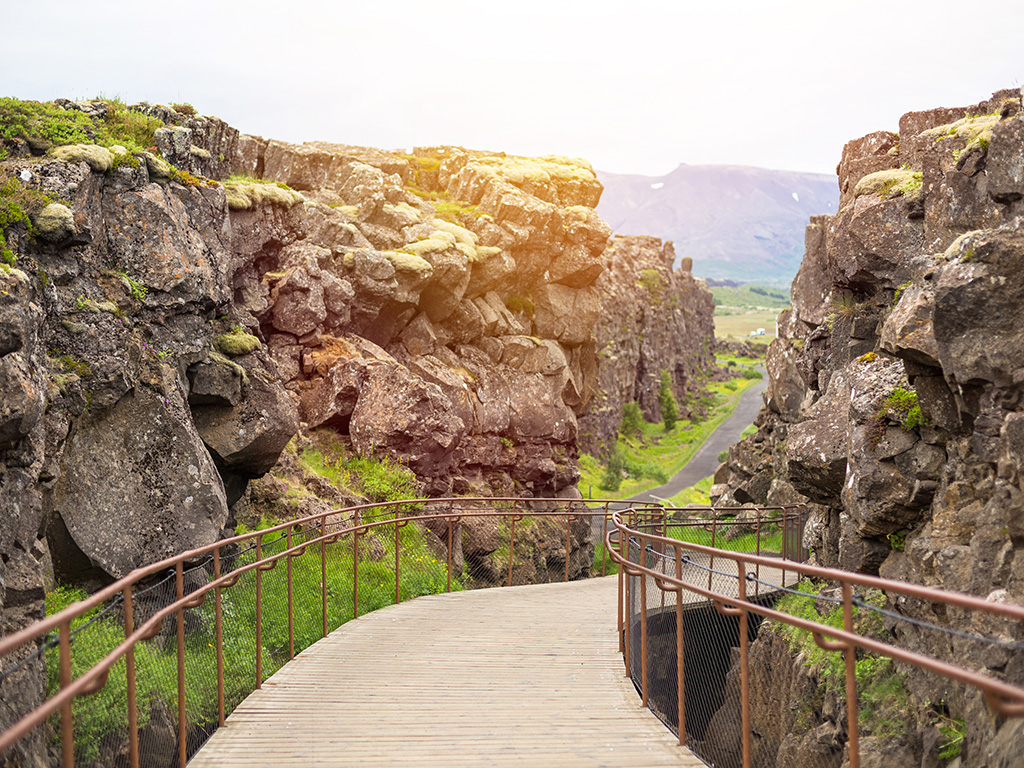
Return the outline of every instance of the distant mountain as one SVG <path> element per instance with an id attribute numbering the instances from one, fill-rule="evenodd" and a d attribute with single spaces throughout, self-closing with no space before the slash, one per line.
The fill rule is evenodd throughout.
<path id="1" fill-rule="evenodd" d="M 836 176 L 733 166 L 693 166 L 682 164 L 669 174 L 658 177 L 597 173 L 605 188 L 597 211 L 618 234 L 650 235 L 674 241 L 677 257 L 693 257 L 695 276 L 777 285 L 788 285 L 798 268 L 803 255 L 804 233 L 810 214 L 836 213 L 839 196 Z"/>

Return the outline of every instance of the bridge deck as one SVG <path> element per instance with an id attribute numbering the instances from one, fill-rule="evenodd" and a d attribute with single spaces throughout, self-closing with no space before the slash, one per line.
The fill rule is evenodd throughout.
<path id="1" fill-rule="evenodd" d="M 653 714 L 641 706 L 639 697 L 625 673 L 613 626 L 618 584 L 613 576 L 579 582 L 463 592 L 425 597 L 377 611 L 349 623 L 302 653 L 245 700 L 189 763 L 192 768 L 319 766 L 582 766 L 663 766 L 704 767 Z"/>

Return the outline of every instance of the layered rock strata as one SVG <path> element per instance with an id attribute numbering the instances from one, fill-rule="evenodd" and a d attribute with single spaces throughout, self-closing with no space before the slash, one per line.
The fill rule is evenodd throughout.
<path id="1" fill-rule="evenodd" d="M 805 258 L 792 287 L 792 307 L 779 317 L 780 335 L 766 355 L 770 384 L 756 434 L 731 449 L 728 462 L 718 470 L 713 496 L 722 501 L 807 502 L 813 511 L 804 540 L 820 563 L 976 594 L 994 600 L 1024 601 L 1023 366 L 1024 236 L 1019 225 L 1024 208 L 1024 122 L 1019 91 L 1012 90 L 970 107 L 909 113 L 900 120 L 900 133 L 877 132 L 846 144 L 838 170 L 842 204 L 837 215 L 813 217 L 807 230 Z M 907 685 L 923 708 L 947 701 L 954 715 L 968 720 L 964 765 L 1005 765 L 1006 745 L 1021 737 L 1020 722 L 1003 725 L 988 716 L 977 695 L 946 691 L 937 680 L 908 672 Z M 977 663 L 1021 682 L 1024 676 L 1019 652 L 995 649 Z M 956 642 L 942 650 L 900 621 L 892 624 L 894 640 L 942 655 L 959 656 Z M 937 615 L 925 605 L 896 607 L 914 617 L 958 628 L 970 619 Z"/>

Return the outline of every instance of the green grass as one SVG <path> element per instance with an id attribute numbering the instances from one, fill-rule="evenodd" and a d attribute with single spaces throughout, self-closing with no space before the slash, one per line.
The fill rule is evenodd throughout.
<path id="1" fill-rule="evenodd" d="M 790 303 L 789 291 L 784 288 L 744 284 L 736 287 L 722 286 L 710 287 L 716 306 L 721 306 L 751 308 L 783 308 Z"/>
<path id="2" fill-rule="evenodd" d="M 129 110 L 123 102 L 117 99 L 101 99 L 109 105 L 106 119 L 94 119 L 76 110 L 66 110 L 51 103 L 19 100 L 11 98 L 0 98 L 0 138 L 19 138 L 27 140 L 36 151 L 48 149 L 52 147 L 76 143 L 97 144 L 108 147 L 116 144 L 123 146 L 132 154 L 148 149 L 155 143 L 154 132 L 164 124 L 160 120 Z"/>
<path id="3" fill-rule="evenodd" d="M 714 540 L 710 531 L 701 526 L 668 526 L 667 537 L 686 542 L 734 552 L 753 553 L 757 551 L 757 532 L 748 532 L 731 538 L 726 535 L 729 529 L 728 523 L 716 529 Z M 764 552 L 782 552 L 783 536 L 777 525 L 762 523 L 761 543 L 760 550 Z M 770 530 L 773 526 L 777 530 Z"/>
<path id="4" fill-rule="evenodd" d="M 912 709 L 902 674 L 898 672 L 890 659 L 858 650 L 855 666 L 860 712 L 860 724 L 866 733 L 888 739 L 902 736 L 907 730 L 907 715 Z M 845 662 L 843 653 L 823 650 L 815 642 L 811 633 L 784 623 L 773 623 L 794 653 L 802 656 L 807 666 L 815 670 L 825 691 L 842 698 L 845 694 Z M 795 589 L 812 597 L 792 594 L 781 598 L 775 610 L 837 629 L 843 626 L 842 605 L 836 604 L 822 616 L 817 612 L 814 597 L 822 590 L 822 585 L 804 579 Z M 854 606 L 854 629 L 859 633 L 885 642 L 889 639 L 881 614 Z M 877 590 L 867 590 L 864 596 L 866 603 L 881 607 L 885 602 L 885 595 Z"/>
<path id="5" fill-rule="evenodd" d="M 624 479 L 618 491 L 600 489 L 606 469 L 596 458 L 588 454 L 582 454 L 579 461 L 581 476 L 578 487 L 586 495 L 615 499 L 624 499 L 662 484 L 685 466 L 709 436 L 735 409 L 743 393 L 756 382 L 752 379 L 742 379 L 735 390 L 730 391 L 723 382 L 708 385 L 714 396 L 713 410 L 709 418 L 696 424 L 682 420 L 671 430 L 666 432 L 662 423 L 643 422 L 641 434 L 620 435 L 616 446 L 623 456 L 630 476 Z"/>
<path id="6" fill-rule="evenodd" d="M 254 635 L 256 623 L 255 574 L 249 573 L 235 586 L 222 591 L 226 707 L 229 711 L 254 689 L 256 671 Z M 202 606 L 188 611 L 186 642 L 186 712 L 190 724 L 215 723 L 217 718 L 216 661 L 213 632 L 215 609 L 212 591 Z M 95 695 L 75 699 L 74 712 L 76 761 L 89 762 L 100 759 L 103 739 L 126 740 L 127 704 L 126 664 L 123 660 L 114 665 L 106 685 Z M 170 712 L 177 712 L 177 660 L 172 621 L 165 621 L 165 628 L 173 632 L 164 642 L 141 642 L 135 648 L 140 728 L 149 720 L 150 706 L 159 701 Z M 395 602 L 394 527 L 385 524 L 360 539 L 359 608 L 360 615 Z M 287 562 L 283 560 L 262 575 L 262 676 L 264 680 L 288 661 Z M 321 566 L 319 545 L 313 545 L 304 555 L 292 558 L 295 653 L 322 638 Z M 430 553 L 423 530 L 411 524 L 398 530 L 401 553 L 401 600 L 447 591 L 447 567 Z M 101 618 L 97 609 L 73 622 L 73 629 L 87 627 L 75 635 L 72 647 L 72 668 L 74 678 L 91 668 L 124 639 L 123 625 L 116 610 Z M 327 574 L 328 632 L 353 618 L 353 549 L 350 537 L 326 548 Z M 58 586 L 46 597 L 49 615 L 87 597 L 83 591 Z M 46 655 L 49 696 L 58 689 L 58 654 L 53 650 Z M 283 552 L 287 541 L 271 542 L 280 534 L 268 534 L 263 557 Z M 236 560 L 238 567 L 255 561 L 255 552 L 248 552 Z M 452 590 L 462 590 L 461 581 L 452 579 Z M 59 744 L 59 735 L 53 733 L 54 744 Z M 296 535 L 292 545 L 302 542 Z"/>
<path id="7" fill-rule="evenodd" d="M 710 505 L 710 499 L 709 492 L 713 482 L 713 478 L 708 476 L 692 486 L 684 489 L 674 496 L 669 499 L 670 506 L 679 507 L 694 505 Z"/>

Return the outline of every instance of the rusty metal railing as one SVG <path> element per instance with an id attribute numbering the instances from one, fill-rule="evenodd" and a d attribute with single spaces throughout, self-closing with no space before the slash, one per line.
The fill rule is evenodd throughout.
<path id="1" fill-rule="evenodd" d="M 982 692 L 990 709 L 1003 717 L 1024 717 L 1024 680 L 1006 680 L 995 671 L 982 672 L 968 666 L 974 659 L 930 656 L 856 631 L 854 612 L 870 608 L 857 594 L 857 590 L 880 590 L 895 607 L 907 600 L 925 601 L 947 610 L 962 609 L 979 618 L 973 623 L 1003 622 L 997 636 L 971 635 L 897 614 L 894 610 L 877 609 L 888 621 L 904 618 L 913 625 L 954 635 L 962 641 L 993 643 L 1018 654 L 1024 647 L 1024 606 L 809 564 L 796 536 L 806 519 L 804 510 L 791 508 L 782 511 L 783 546 L 774 558 L 761 548 L 763 520 L 754 522 L 758 534 L 755 552 L 726 551 L 717 537 L 736 522 L 711 519 L 710 533 L 719 545 L 713 547 L 672 536 L 671 511 L 614 513 L 605 545 L 619 566 L 619 635 L 626 671 L 634 680 L 645 706 L 649 706 L 649 622 L 667 612 L 664 595 L 674 598 L 674 655 L 677 726 L 680 745 L 687 745 L 684 612 L 701 606 L 737 620 L 742 767 L 752 767 L 750 625 L 754 618 L 765 618 L 808 632 L 820 649 L 843 653 L 847 743 L 850 768 L 860 768 L 858 683 L 855 668 L 858 653 L 871 653 Z M 839 597 L 832 599 L 842 610 L 842 628 L 777 611 L 765 592 L 802 594 L 791 588 L 798 579 L 818 579 L 837 585 Z M 649 581 L 663 597 L 660 605 L 649 600 Z"/>
<path id="2" fill-rule="evenodd" d="M 428 499 L 353 507 L 294 520 L 213 543 L 138 569 L 89 597 L 0 640 L 0 660 L 12 660 L 0 673 L 25 668 L 25 656 L 58 653 L 58 689 L 0 733 L 0 754 L 59 717 L 59 749 L 62 768 L 72 768 L 76 764 L 73 701 L 102 690 L 114 664 L 125 663 L 126 709 L 123 761 L 132 768 L 140 765 L 139 691 L 136 656 L 147 641 L 163 633 L 166 619 L 173 619 L 173 637 L 166 635 L 164 646 L 172 644 L 176 651 L 176 737 L 178 764 L 185 767 L 189 753 L 186 678 L 205 672 L 187 669 L 186 644 L 194 643 L 189 626 L 197 621 L 211 620 L 210 644 L 216 656 L 216 681 L 208 707 L 217 712 L 214 721 L 203 725 L 206 733 L 223 726 L 231 708 L 225 697 L 225 643 L 231 630 L 225 628 L 225 595 L 243 579 L 255 582 L 253 665 L 252 687 L 260 688 L 266 676 L 264 666 L 268 650 L 264 629 L 269 572 L 285 563 L 287 639 L 279 638 L 275 651 L 290 658 L 303 649 L 296 644 L 296 584 L 292 566 L 309 557 L 319 557 L 317 595 L 304 594 L 304 610 L 317 613 L 321 638 L 342 621 L 359 616 L 361 603 L 371 609 L 383 600 L 378 580 L 388 546 L 393 546 L 394 602 L 402 601 L 403 579 L 413 566 L 404 563 L 402 537 L 408 526 L 418 527 L 421 536 L 442 548 L 446 583 L 433 585 L 438 592 L 460 587 L 453 558 L 460 552 L 463 520 L 494 520 L 495 550 L 501 550 L 507 532 L 507 563 L 501 561 L 502 573 L 489 582 L 495 585 L 512 585 L 522 564 L 516 550 L 523 547 L 528 524 L 547 526 L 549 534 L 564 524 L 564 566 L 559 574 L 543 573 L 540 580 L 570 579 L 574 538 L 591 540 L 573 525 L 588 524 L 596 539 L 607 535 L 609 514 L 630 502 L 593 500 L 496 498 Z M 123 638 L 96 664 L 74 677 L 72 670 L 73 624 L 102 606 L 116 606 L 112 613 L 123 628 Z M 333 606 L 346 596 L 337 595 L 337 547 L 344 546 L 351 570 L 351 613 L 338 617 Z M 162 605 L 143 604 L 136 598 L 153 580 L 173 573 L 173 596 Z M 195 615 L 212 594 L 212 617 Z M 376 589 L 373 603 L 367 603 L 366 592 Z M 603 553 L 601 572 L 611 563 Z M 57 635 L 55 646 L 47 649 L 53 632 Z M 575 564 L 589 572 L 592 562 Z M 417 515 L 407 511 L 418 507 L 425 511 Z"/>

